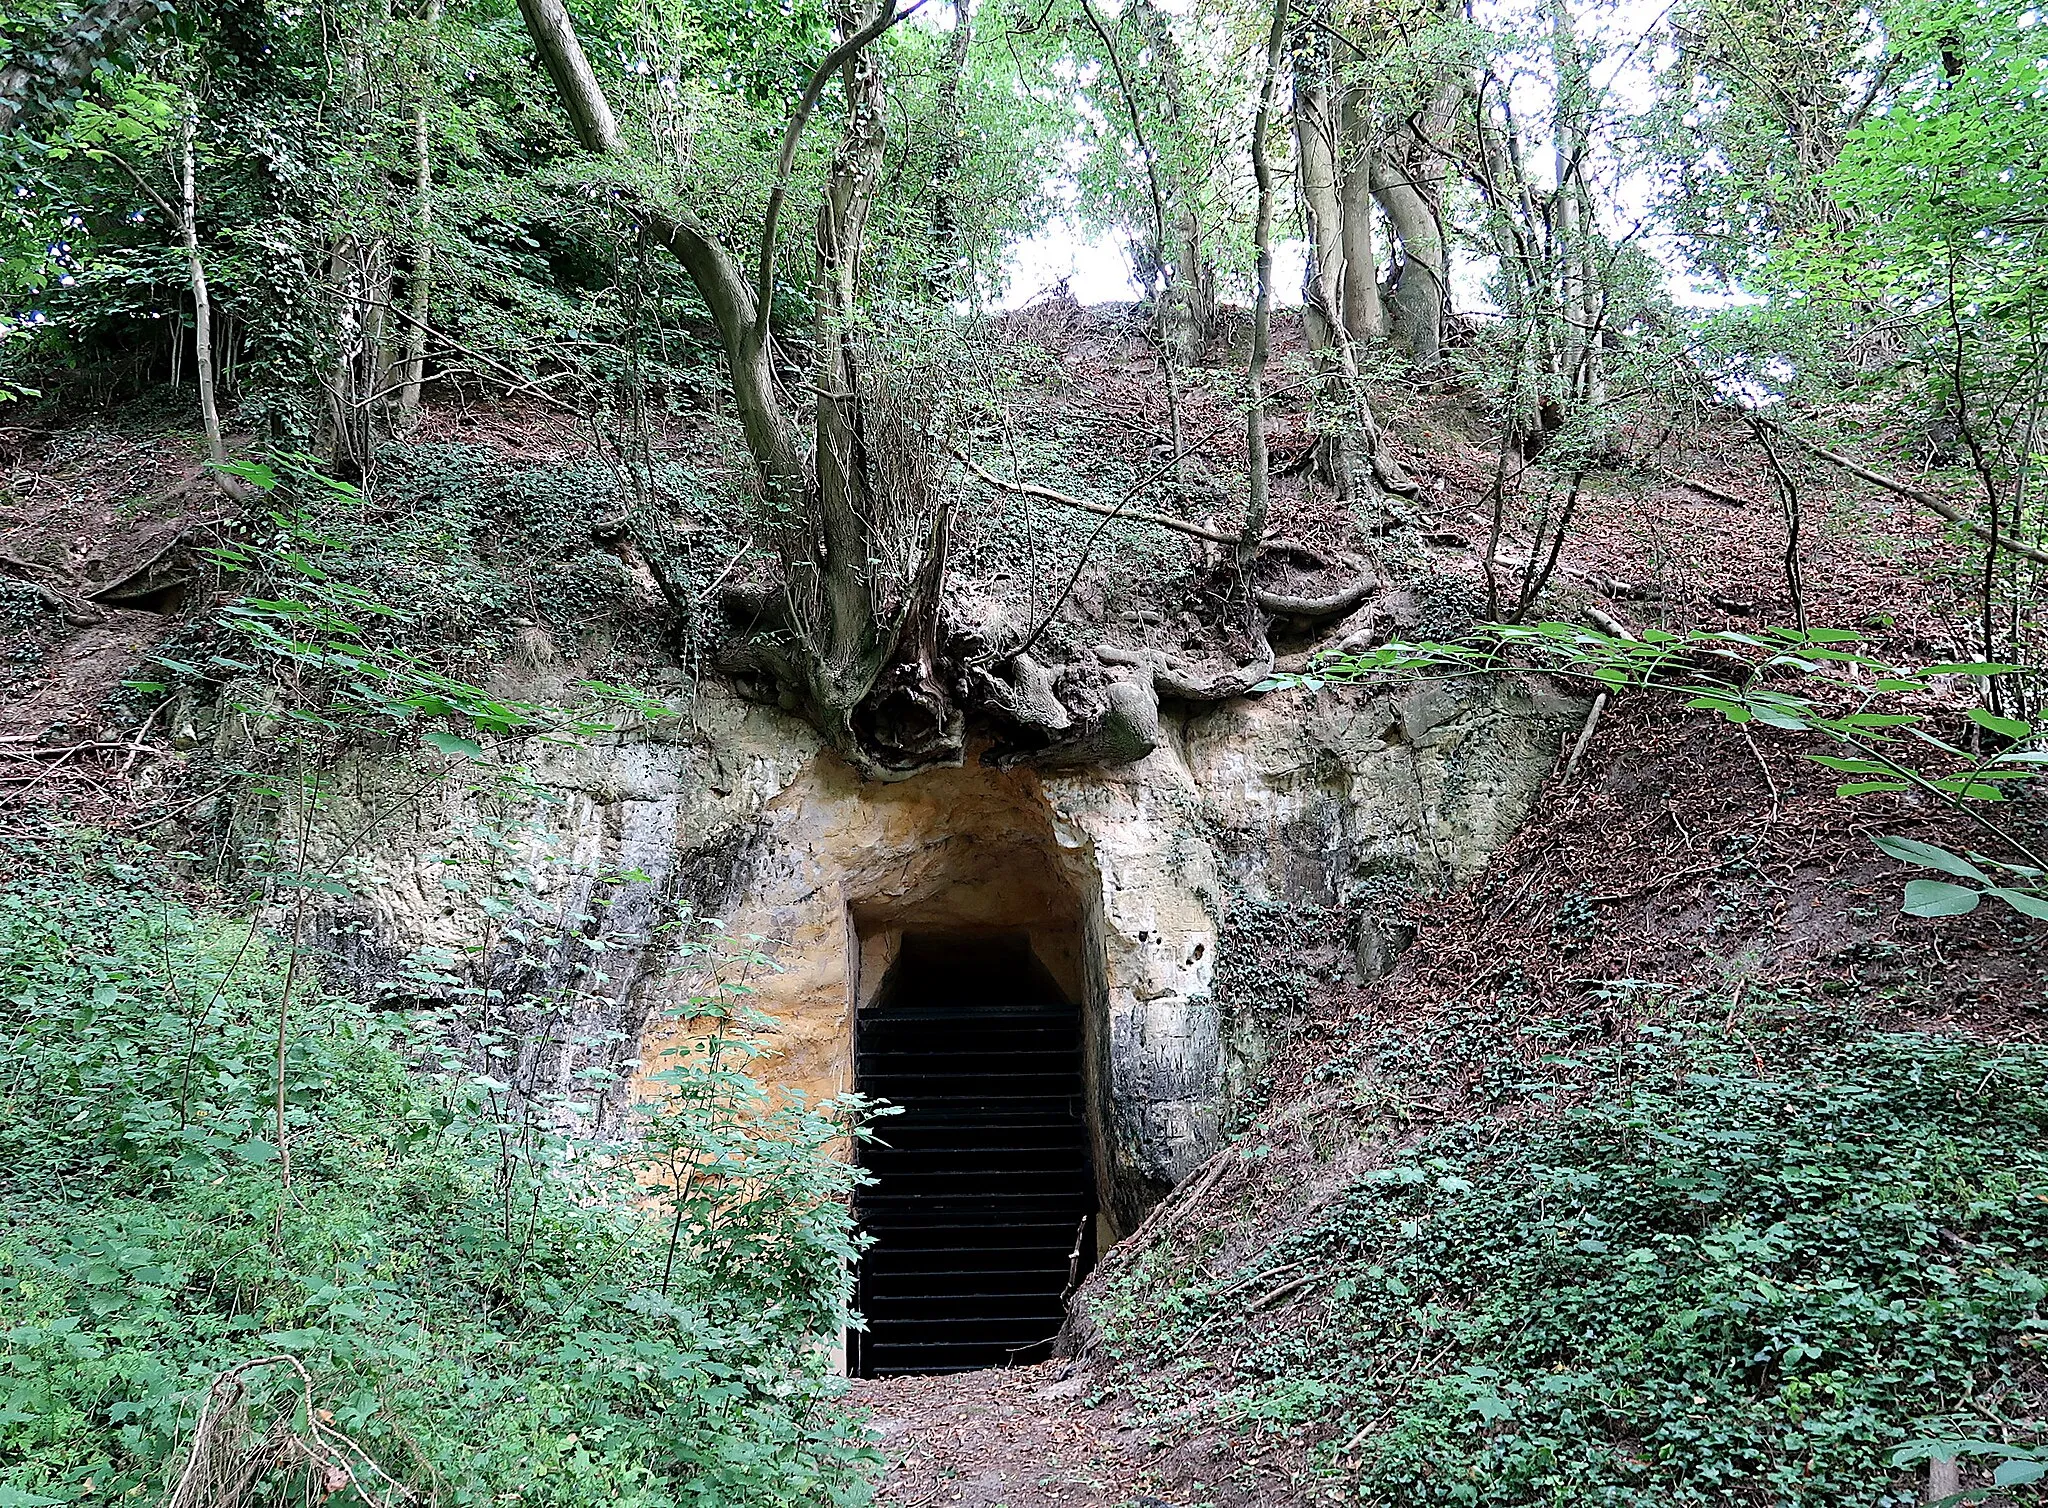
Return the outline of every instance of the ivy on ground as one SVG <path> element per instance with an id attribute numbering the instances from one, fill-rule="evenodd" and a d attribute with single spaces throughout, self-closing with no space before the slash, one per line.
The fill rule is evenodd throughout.
<path id="1" fill-rule="evenodd" d="M 1901 1503 L 1915 1501 L 1915 1484 L 1893 1461 L 1917 1441 L 1998 1436 L 2024 1447 L 2048 1397 L 2043 1301 L 2048 1288 L 2048 1050 L 1955 1037 L 1873 1030 L 1843 1008 L 1777 1001 L 1738 1024 L 1664 1016 L 1595 1066 L 1597 1088 L 1553 1115 L 1446 1125 L 1422 1138 L 1235 1271 L 1185 1287 L 1131 1285 L 1097 1305 L 1106 1336 L 1133 1364 L 1153 1365 L 1223 1334 L 1238 1357 L 1224 1412 L 1245 1427 L 1296 1430 L 1319 1442 L 1323 1470 L 1363 1502 L 1516 1504 Z"/>

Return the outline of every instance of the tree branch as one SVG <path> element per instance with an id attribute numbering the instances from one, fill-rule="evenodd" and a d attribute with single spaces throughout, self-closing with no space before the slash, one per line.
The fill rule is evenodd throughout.
<path id="1" fill-rule="evenodd" d="M 896 24 L 916 13 L 926 0 L 916 0 L 900 13 L 895 8 L 896 0 L 885 0 L 876 17 L 832 50 L 814 71 L 786 127 L 778 159 L 776 180 L 765 213 L 755 299 L 755 338 L 765 335 L 771 311 L 773 295 L 772 271 L 779 233 L 779 222 L 799 138 L 832 75 Z"/>

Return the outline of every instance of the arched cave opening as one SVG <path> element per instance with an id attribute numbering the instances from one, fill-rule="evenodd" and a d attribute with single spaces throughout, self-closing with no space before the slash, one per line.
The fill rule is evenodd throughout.
<path id="1" fill-rule="evenodd" d="M 858 1224 L 875 1239 L 857 1269 L 857 1302 L 868 1329 L 848 1335 L 848 1371 L 862 1377 L 952 1372 L 1042 1360 L 1064 1320 L 1065 1300 L 1093 1262 L 1098 1202 L 1090 1134 L 1082 1006 L 1040 960 L 1025 930 L 904 931 L 882 979 L 854 1016 L 855 1087 L 903 1107 L 858 1154 L 874 1181 L 855 1195 Z"/>

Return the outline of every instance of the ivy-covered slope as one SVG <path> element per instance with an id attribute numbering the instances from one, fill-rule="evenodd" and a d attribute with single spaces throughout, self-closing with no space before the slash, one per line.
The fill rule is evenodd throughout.
<path id="1" fill-rule="evenodd" d="M 1155 1491 L 1214 1502 L 1903 1504 L 1948 1491 L 1950 1457 L 1962 1490 L 2019 1487 L 2048 1470 L 2048 1370 L 2040 1359 L 2048 1281 L 2048 1076 L 2039 926 L 2009 912 L 1925 921 L 1899 912 L 1900 874 L 1869 839 L 1901 825 L 1944 839 L 1938 813 L 1887 796 L 1881 809 L 1838 798 L 1794 734 L 1761 729 L 1748 740 L 1691 711 L 1619 698 L 1577 779 L 1554 786 L 1527 827 L 1472 887 L 1417 902 L 1415 943 L 1389 977 L 1367 988 L 1274 985 L 1254 1003 L 1292 1021 L 1264 1109 L 1083 1287 L 1074 1331 L 1089 1372 L 1089 1417 L 1152 1433 Z M 2019 798 L 2002 819 L 2035 830 L 2037 803 Z"/>
<path id="2" fill-rule="evenodd" d="M 1545 1053 L 1504 1090 L 1502 1113 L 1427 1129 L 1334 1185 L 1324 1200 L 1231 1261 L 1217 1261 L 1216 1217 L 1259 1185 L 1259 1147 L 1247 1145 L 1180 1238 L 1107 1275 L 1087 1305 L 1100 1349 L 1153 1405 L 1225 1382 L 1213 1408 L 1241 1430 L 1309 1439 L 1311 1471 L 1360 1501 L 1452 1503 L 1916 1502 L 1915 1441 L 2024 1443 L 2048 1396 L 2041 1356 L 2048 1274 L 2048 1051 L 1930 1033 L 1875 1030 L 1853 1013 L 1762 995 L 1731 1019 L 1702 1000 L 1663 1012 L 1610 1046 Z"/>

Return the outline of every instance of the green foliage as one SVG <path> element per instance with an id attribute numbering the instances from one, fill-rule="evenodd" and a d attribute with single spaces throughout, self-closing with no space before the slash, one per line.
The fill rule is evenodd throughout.
<path id="1" fill-rule="evenodd" d="M 1134 1286 L 1096 1311 L 1117 1347 L 1150 1360 L 1187 1352 L 1210 1326 L 1305 1289 L 1308 1303 L 1232 1342 L 1238 1384 L 1224 1408 L 1247 1427 L 1313 1426 L 1326 1471 L 1366 1502 L 1705 1504 L 1762 1494 L 1775 1502 L 1912 1503 L 1918 1485 L 1890 1468 L 1914 1443 L 1978 1437 L 1973 1404 L 2038 1373 L 2048 1294 L 2048 1054 L 1940 1036 L 1876 1032 L 1841 1012 L 1782 1000 L 1736 1026 L 1665 1018 L 1611 1049 L 1578 1046 L 1566 1062 L 1592 1081 L 1556 1116 L 1447 1126 L 1426 1134 L 1237 1270 L 1174 1287 Z"/>
<path id="2" fill-rule="evenodd" d="M 226 585 L 244 589 L 157 657 L 161 666 L 193 682 L 239 681 L 236 709 L 333 741 L 396 735 L 420 739 L 445 754 L 479 749 L 475 736 L 516 734 L 576 738 L 616 732 L 621 717 L 660 717 L 670 712 L 663 703 L 594 679 L 577 683 L 575 707 L 551 707 L 495 694 L 445 669 L 466 647 L 448 630 L 466 595 L 445 567 L 465 564 L 471 520 L 457 539 L 437 534 L 431 515 L 414 514 L 411 525 L 370 553 L 362 549 L 361 496 L 353 486 L 325 475 L 311 456 L 287 453 L 267 463 L 230 463 L 221 469 L 268 494 L 282 487 L 285 505 L 302 504 L 318 513 L 272 510 L 249 543 L 226 543 L 204 552 Z M 476 606 L 501 609 L 509 604 L 484 597 Z"/>
<path id="3" fill-rule="evenodd" d="M 1974 661 L 1903 667 L 1854 651 L 1859 634 L 1837 629 L 1674 632 L 1652 628 L 1631 639 L 1567 623 L 1482 625 L 1466 644 L 1392 642 L 1362 654 L 1329 656 L 1307 675 L 1275 676 L 1267 686 L 1315 689 L 1326 680 L 1357 681 L 1418 674 L 1481 673 L 1512 664 L 1533 665 L 1603 693 L 1635 688 L 1685 697 L 1684 706 L 1715 712 L 1733 725 L 1750 724 L 1818 736 L 1844 752 L 1806 756 L 1829 770 L 1850 777 L 1835 788 L 1843 798 L 1916 791 L 1955 809 L 2026 862 L 1962 857 L 1911 839 L 1879 838 L 1879 846 L 1894 857 L 1981 882 L 1981 891 L 1917 879 L 1908 886 L 1905 908 L 1911 915 L 1940 916 L 1967 913 L 1988 893 L 2030 917 L 2048 918 L 2048 864 L 2013 827 L 1983 815 L 1980 804 L 2004 802 L 2007 790 L 2035 779 L 2048 762 L 2048 724 L 1944 705 L 1943 682 L 2026 676 L 2021 666 Z M 1996 884 L 1979 866 L 1988 864 L 2014 877 L 2011 885 Z M 1800 691 L 1779 690 L 1770 681 L 1800 682 Z"/>
<path id="4" fill-rule="evenodd" d="M 1930 346 L 1965 362 L 1967 383 L 2026 380 L 2010 363 L 2039 361 L 2039 324 L 2048 292 L 2042 229 L 2048 221 L 2048 66 L 2041 56 L 2041 17 L 2009 5 L 1958 0 L 1912 0 L 1889 10 L 1887 39 L 1903 83 L 1895 98 L 1856 125 L 1824 178 L 1830 193 L 1857 210 L 1840 228 L 1828 227 L 1799 241 L 1788 270 L 1807 295 L 1904 314 Z"/>
<path id="5" fill-rule="evenodd" d="M 765 1116 L 741 1055 L 750 1039 L 729 996 L 709 996 L 686 1009 L 732 1019 L 733 1052 L 718 1064 L 687 1056 L 669 1072 L 675 1096 L 646 1112 L 647 1149 L 715 1145 L 719 1156 L 679 1198 L 663 1191 L 660 1157 L 565 1139 L 530 1112 L 507 1117 L 501 1088 L 446 1062 L 433 1016 L 396 1017 L 333 998 L 301 1000 L 284 1067 L 294 1173 L 287 1193 L 267 1126 L 286 950 L 247 925 L 192 911 L 143 882 L 135 854 L 89 849 L 18 855 L 0 902 L 0 1010 L 10 1061 L 0 1152 L 0 1492 L 64 1503 L 160 1491 L 190 1443 L 198 1406 L 217 1375 L 244 1363 L 252 1429 L 312 1431 L 288 1358 L 311 1376 L 310 1407 L 358 1449 L 345 1461 L 369 1501 L 382 1473 L 422 1497 L 462 1503 L 793 1505 L 864 1503 L 866 1450 L 830 1405 L 829 1346 L 846 1320 L 850 1169 L 830 1150 L 865 1114 L 858 1106 L 785 1106 Z M 287 1455 L 258 1480 L 249 1502 L 296 1501 L 314 1468 Z"/>
<path id="6" fill-rule="evenodd" d="M 1891 74 L 1866 64 L 1872 50 L 1883 47 L 1886 14 L 1876 8 L 1845 4 L 1790 4 L 1783 0 L 1689 0 L 1673 9 L 1672 48 L 1641 126 L 1641 143 L 1663 182 L 1665 210 L 1693 266 L 1733 285 L 1753 281 L 1776 249 L 1805 230 L 1838 223 L 1862 206 L 1839 199 L 1824 175 L 1856 120 L 1882 98 Z"/>

